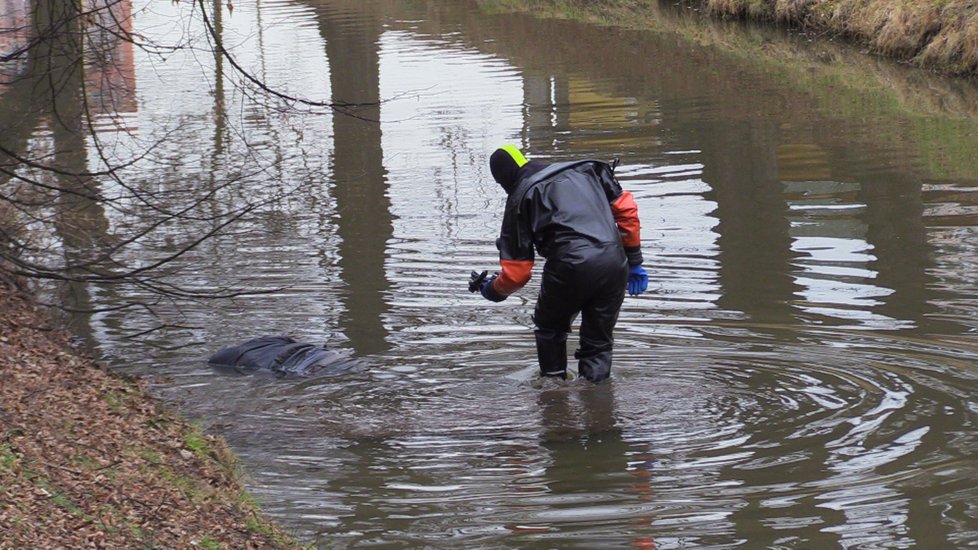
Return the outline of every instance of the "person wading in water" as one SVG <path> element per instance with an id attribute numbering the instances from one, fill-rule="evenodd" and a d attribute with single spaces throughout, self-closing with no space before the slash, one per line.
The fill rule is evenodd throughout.
<path id="1" fill-rule="evenodd" d="M 538 359 L 542 376 L 566 378 L 567 359 L 566 342 L 574 317 L 581 315 L 579 347 L 575 354 L 580 376 L 594 383 L 609 378 L 612 364 L 613 333 L 626 288 L 631 295 L 639 295 L 647 289 L 648 277 L 642 263 L 638 209 L 632 194 L 623 190 L 614 176 L 614 166 L 601 161 L 585 160 L 549 164 L 539 161 L 528 161 L 515 145 L 506 145 L 491 153 L 489 165 L 494 179 L 508 194 L 500 236 L 497 241 L 501 271 L 490 277 L 473 272 L 469 289 L 494 302 L 501 302 L 529 282 L 535 251 L 546 259 L 542 282 L 533 317 Z"/>

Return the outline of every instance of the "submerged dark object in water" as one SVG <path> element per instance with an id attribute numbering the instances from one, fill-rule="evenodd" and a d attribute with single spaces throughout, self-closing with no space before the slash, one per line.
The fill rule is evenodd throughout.
<path id="1" fill-rule="evenodd" d="M 241 372 L 253 370 L 267 370 L 283 376 L 292 374 L 302 376 L 309 376 L 315 374 L 338 374 L 356 369 L 358 361 L 344 354 L 308 343 L 300 343 L 289 337 L 277 336 L 265 336 L 249 340 L 241 344 L 224 348 L 214 354 L 208 359 L 208 363 L 214 366 L 231 368 Z"/>

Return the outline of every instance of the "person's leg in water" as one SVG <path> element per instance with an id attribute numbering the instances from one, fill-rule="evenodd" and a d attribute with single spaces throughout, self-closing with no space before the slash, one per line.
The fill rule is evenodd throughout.
<path id="1" fill-rule="evenodd" d="M 535 331 L 536 347 L 541 376 L 546 377 L 556 377 L 566 379 L 567 357 L 566 344 L 568 333 L 538 327 Z"/>
<path id="2" fill-rule="evenodd" d="M 575 352 L 580 376 L 592 382 L 599 382 L 610 377 L 613 344 L 614 340 L 613 333 L 624 298 L 627 275 L 627 264 L 622 261 L 597 266 L 591 281 L 596 290 L 581 306 L 580 346 Z"/>
<path id="3" fill-rule="evenodd" d="M 570 266 L 564 266 L 555 262 L 548 262 L 545 266 L 540 290 L 533 318 L 536 328 L 535 333 L 537 354 L 542 377 L 556 377 L 566 379 L 567 357 L 566 343 L 572 320 L 580 310 L 579 299 L 580 294 L 574 291 L 573 285 L 569 284 L 573 279 Z"/>
<path id="4" fill-rule="evenodd" d="M 592 382 L 599 382 L 610 377 L 613 343 L 613 332 L 624 296 L 624 286 L 617 293 L 606 293 L 595 297 L 584 306 L 581 315 L 580 338 L 580 346 L 575 353 L 575 357 L 578 361 L 578 367 L 580 376 Z"/>

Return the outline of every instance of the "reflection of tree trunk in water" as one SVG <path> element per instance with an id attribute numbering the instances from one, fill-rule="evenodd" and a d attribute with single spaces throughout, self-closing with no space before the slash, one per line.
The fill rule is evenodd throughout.
<path id="1" fill-rule="evenodd" d="M 798 288 L 791 275 L 793 259 L 787 214 L 788 208 L 777 173 L 775 128 L 768 125 L 758 127 L 751 123 L 745 122 L 733 127 L 716 126 L 710 134 L 701 136 L 704 165 L 703 179 L 711 188 L 709 195 L 718 204 L 714 214 L 719 220 L 717 227 L 720 265 L 719 277 L 723 292 L 717 304 L 725 309 L 742 312 L 758 323 L 787 323 L 792 321 L 792 301 Z"/>
<path id="2" fill-rule="evenodd" d="M 215 64 L 214 87 L 214 107 L 213 111 L 214 127 L 213 148 L 211 152 L 211 164 L 209 172 L 208 184 L 212 193 L 216 190 L 217 184 L 216 178 L 219 171 L 219 164 L 224 153 L 223 149 L 225 126 L 225 107 L 224 74 L 223 69 L 224 57 L 216 47 L 213 52 Z M 221 0 L 214 0 L 212 18 L 214 32 L 219 40 L 223 43 L 223 28 L 222 5 Z M 209 201 L 212 216 L 217 220 L 220 212 L 220 207 L 218 199 L 215 193 Z"/>
<path id="3" fill-rule="evenodd" d="M 899 320 L 911 321 L 919 327 L 933 324 L 925 316 L 936 309 L 929 301 L 933 296 L 927 285 L 934 280 L 926 271 L 932 266 L 931 251 L 923 218 L 922 182 L 912 174 L 904 172 L 884 175 L 868 175 L 862 177 L 858 199 L 867 206 L 862 218 L 867 226 L 866 238 L 876 259 L 868 266 L 876 271 L 877 276 L 874 282 L 879 287 L 892 290 L 891 294 L 878 299 L 883 303 L 873 309 L 878 313 Z M 947 333 L 959 332 L 963 328 L 956 324 L 946 323 L 940 330 Z"/>
<path id="4" fill-rule="evenodd" d="M 38 46 L 28 57 L 27 66 L 23 73 L 16 76 L 3 77 L 10 82 L 0 95 L 0 146 L 16 155 L 24 156 L 28 146 L 28 141 L 43 111 L 49 110 L 50 106 L 43 103 L 48 99 L 49 94 L 37 92 L 44 87 L 43 77 L 48 73 L 49 61 Z M 32 10 L 33 17 L 29 35 L 26 39 L 26 43 L 32 43 L 50 28 L 50 17 L 44 5 L 38 3 Z M 0 167 L 5 171 L 0 173 L 0 185 L 4 185 L 12 178 L 6 171 L 11 171 L 19 163 L 0 152 Z"/>
<path id="5" fill-rule="evenodd" d="M 17 156 L 24 156 L 28 146 L 28 140 L 32 130 L 37 125 L 38 113 L 31 103 L 32 89 L 30 78 L 19 78 L 0 95 L 0 149 L 0 190 L 7 191 L 19 187 L 13 178 L 18 162 L 2 151 L 6 150 Z M 0 254 L 18 254 L 15 242 L 23 240 L 25 236 L 24 228 L 18 219 L 16 207 L 9 205 L 7 200 L 0 200 L 0 242 Z"/>
<path id="6" fill-rule="evenodd" d="M 217 161 L 223 153 L 223 142 L 225 123 L 225 108 L 224 74 L 223 69 L 224 57 L 216 47 L 213 52 L 215 63 L 214 90 L 214 121 L 215 125 L 214 140 L 214 147 L 212 153 L 212 168 L 211 173 L 213 190 L 213 179 Z M 222 5 L 221 0 L 214 0 L 212 17 L 214 32 L 223 44 L 223 28 Z"/>
<path id="7" fill-rule="evenodd" d="M 72 1 L 53 0 L 39 3 L 35 17 L 40 30 L 62 24 L 59 32 L 45 40 L 37 50 L 40 58 L 48 60 L 50 65 L 36 75 L 36 91 L 51 102 L 50 121 L 52 140 L 55 151 L 53 165 L 59 172 L 57 185 L 70 192 L 59 193 L 55 205 L 54 229 L 62 242 L 65 266 L 81 264 L 95 257 L 99 247 L 107 242 L 108 224 L 102 206 L 88 197 L 98 192 L 97 184 L 90 178 L 69 174 L 86 172 L 88 165 L 86 151 L 86 129 L 83 123 L 85 112 L 84 91 L 83 37 L 78 5 Z M 68 308 L 89 309 L 92 303 L 87 284 L 67 283 L 62 286 L 61 300 Z M 78 323 L 74 330 L 84 337 L 90 337 L 91 330 L 87 324 Z"/>
<path id="8" fill-rule="evenodd" d="M 329 2 L 330 7 L 341 9 L 344 13 L 331 12 L 320 17 L 321 30 L 326 40 L 326 51 L 329 62 L 333 102 L 364 103 L 369 104 L 352 110 L 357 117 L 333 114 L 334 144 L 332 167 L 334 182 L 333 193 L 339 218 L 337 231 L 341 239 L 339 264 L 348 290 L 345 297 L 345 310 L 340 319 L 340 325 L 358 356 L 377 353 L 388 349 L 383 318 L 388 308 L 383 296 L 389 285 L 385 275 L 386 243 L 393 233 L 381 142 L 379 72 L 379 41 L 383 28 L 381 22 L 364 15 L 355 18 L 339 17 L 347 11 L 356 10 L 358 2 L 352 1 Z"/>
<path id="9" fill-rule="evenodd" d="M 30 135 L 37 124 L 40 113 L 36 107 L 31 101 L 34 91 L 30 78 L 20 78 L 5 91 L 0 97 L 0 147 L 18 156 L 24 156 Z M 11 174 L 18 163 L 7 155 L 0 151 L 0 184 L 4 185 L 11 180 Z"/>

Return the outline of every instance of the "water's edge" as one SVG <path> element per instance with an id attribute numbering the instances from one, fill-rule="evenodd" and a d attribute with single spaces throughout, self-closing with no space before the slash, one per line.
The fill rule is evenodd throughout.
<path id="1" fill-rule="evenodd" d="M 495 9 L 513 9 L 544 15 L 632 25 L 650 16 L 657 17 L 665 3 L 671 11 L 675 5 L 692 16 L 755 22 L 800 30 L 813 38 L 842 38 L 852 44 L 864 49 L 864 53 L 884 57 L 949 76 L 978 77 L 978 17 L 972 4 L 964 2 L 951 3 L 934 0 L 908 3 L 889 0 L 830 0 L 817 2 L 768 0 L 688 0 L 664 2 L 657 0 L 643 0 L 628 2 L 590 2 L 579 0 L 567 0 L 555 3 L 532 0 L 484 0 L 484 4 Z"/>

